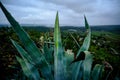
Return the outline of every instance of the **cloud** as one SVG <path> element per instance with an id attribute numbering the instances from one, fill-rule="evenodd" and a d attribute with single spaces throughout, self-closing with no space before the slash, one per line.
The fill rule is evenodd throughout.
<path id="1" fill-rule="evenodd" d="M 62 25 L 68 25 L 79 26 L 84 25 L 84 21 L 83 17 L 84 13 L 87 17 L 88 21 L 90 24 L 91 25 L 105 25 L 116 24 L 120 24 L 119 22 L 120 20 L 120 9 L 119 11 L 120 3 L 119 5 L 120 1 L 118 0 L 91 0 L 93 1 L 87 0 L 63 0 L 65 1 L 57 0 L 16 0 L 18 1 L 12 0 L 1 0 L 1 1 L 9 11 L 15 18 L 16 20 L 22 24 L 35 24 L 50 25 L 54 26 L 55 15 L 57 11 L 59 11 L 60 23 Z M 0 17 L 3 17 L 1 18 L 0 19 L 0 23 L 8 23 L 4 16 L 2 12 L 0 10 Z"/>

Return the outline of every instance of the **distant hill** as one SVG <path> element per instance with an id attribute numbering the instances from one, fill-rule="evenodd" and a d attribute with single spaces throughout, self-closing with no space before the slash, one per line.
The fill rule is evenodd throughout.
<path id="1" fill-rule="evenodd" d="M 114 33 L 120 34 L 120 25 L 102 25 L 100 26 L 90 26 L 92 31 L 106 31 Z M 53 30 L 53 27 L 41 26 L 36 26 L 30 25 L 32 26 L 28 25 L 24 25 L 26 26 L 22 26 L 27 30 L 35 30 L 44 32 L 48 31 Z M 62 26 L 60 27 L 62 31 L 66 30 L 64 31 L 68 30 L 79 31 L 85 31 L 85 29 L 82 25 L 82 27 L 68 26 Z M 0 27 L 8 27 L 8 25 L 0 25 Z"/>

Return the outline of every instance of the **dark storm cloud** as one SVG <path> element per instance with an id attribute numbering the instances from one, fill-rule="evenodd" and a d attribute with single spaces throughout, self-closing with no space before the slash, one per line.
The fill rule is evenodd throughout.
<path id="1" fill-rule="evenodd" d="M 80 26 L 78 25 L 83 25 L 84 21 L 83 17 L 84 13 L 87 17 L 88 21 L 91 25 L 107 25 L 116 24 L 120 24 L 120 4 L 120 0 L 63 0 L 65 1 L 57 0 L 1 0 L 1 1 L 5 6 L 19 22 L 25 24 L 42 24 L 47 25 L 51 24 L 53 25 L 55 17 L 56 11 L 59 11 L 60 20 L 60 24 L 63 25 L 75 25 Z M 0 13 L 0 23 L 8 23 L 3 14 L 1 10 Z"/>

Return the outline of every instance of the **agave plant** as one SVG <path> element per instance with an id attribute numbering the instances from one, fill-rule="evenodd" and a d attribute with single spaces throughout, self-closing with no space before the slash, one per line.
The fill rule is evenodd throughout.
<path id="1" fill-rule="evenodd" d="M 88 23 L 86 17 L 84 17 L 85 21 L 85 28 L 87 29 L 86 32 L 87 34 L 82 45 L 81 44 L 81 48 L 79 44 L 77 44 L 80 48 L 74 60 L 70 60 L 72 61 L 69 63 L 68 62 L 71 58 L 68 57 L 70 56 L 66 56 L 65 53 L 64 47 L 62 45 L 61 34 L 59 24 L 58 12 L 57 11 L 56 17 L 54 29 L 54 44 L 49 44 L 49 48 L 47 43 L 44 44 L 43 51 L 40 51 L 34 42 L 34 41 L 31 40 L 29 36 L 19 24 L 6 9 L 2 4 L 0 1 L 0 6 L 3 12 L 8 20 L 12 26 L 12 27 L 18 36 L 23 46 L 20 46 L 17 42 L 12 39 L 11 40 L 13 44 L 17 50 L 20 54 L 20 56 L 16 56 L 17 61 L 19 62 L 22 68 L 24 75 L 27 76 L 28 80 L 98 80 L 102 77 L 101 75 L 104 67 L 102 66 L 104 65 L 97 64 L 94 66 L 92 66 L 93 60 L 93 55 L 88 51 L 90 44 L 91 35 L 91 31 Z M 91 68 L 94 67 L 93 69 Z"/>

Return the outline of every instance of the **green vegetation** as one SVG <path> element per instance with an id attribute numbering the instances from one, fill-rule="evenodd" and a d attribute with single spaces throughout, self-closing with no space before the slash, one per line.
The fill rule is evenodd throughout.
<path id="1" fill-rule="evenodd" d="M 78 35 L 78 33 L 66 33 L 71 35 L 69 36 L 71 37 L 63 36 L 60 34 L 65 34 L 66 32 L 61 33 L 60 30 L 59 24 L 58 13 L 57 13 L 55 22 L 54 35 L 50 32 L 42 33 L 31 31 L 33 32 L 28 31 L 28 33 L 27 33 L 11 15 L 4 7 L 0 2 L 0 6 L 6 17 L 12 26 L 12 27 L 16 33 L 14 33 L 14 35 L 19 37 L 19 39 L 16 37 L 11 36 L 11 39 L 12 43 L 15 47 L 19 53 L 20 54 L 15 54 L 16 56 L 17 61 L 20 63 L 22 70 L 18 71 L 17 76 L 13 77 L 16 79 L 21 80 L 33 80 L 31 79 L 38 80 L 86 80 L 98 80 L 109 79 L 109 77 L 113 69 L 111 65 L 107 62 L 118 62 L 119 60 L 119 54 L 115 49 L 111 48 L 110 48 L 113 53 L 113 55 L 108 53 L 108 49 L 109 44 L 110 41 L 107 41 L 112 38 L 107 39 L 99 34 L 91 36 L 91 30 L 88 23 L 85 16 L 84 18 L 85 22 L 86 33 L 81 34 L 83 35 Z M 119 79 L 119 76 L 116 74 L 113 79 Z M 72 49 L 73 51 L 68 52 L 67 53 L 66 48 L 67 50 Z M 32 39 L 31 39 L 28 34 L 33 35 Z M 92 45 L 90 47 L 90 43 L 91 41 Z M 110 61 L 109 58 L 113 60 Z M 39 40 L 39 36 L 41 36 L 40 38 Z M 84 40 L 83 36 L 85 36 Z M 32 40 L 33 38 L 35 42 Z M 93 37 L 92 39 L 90 38 Z M 69 45 L 72 44 L 74 45 Z M 112 57 L 115 56 L 114 58 Z"/>

